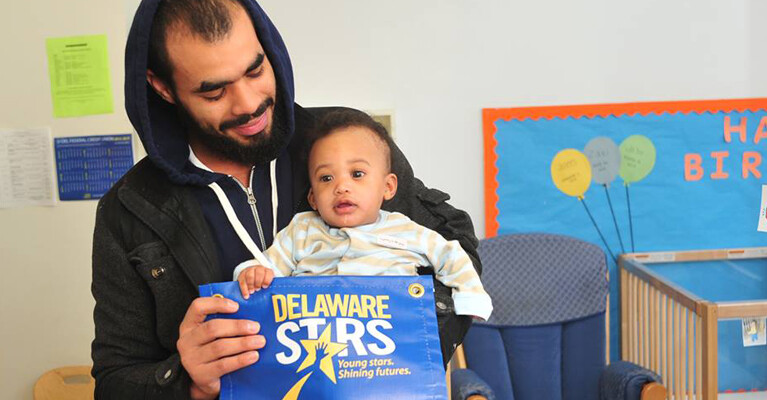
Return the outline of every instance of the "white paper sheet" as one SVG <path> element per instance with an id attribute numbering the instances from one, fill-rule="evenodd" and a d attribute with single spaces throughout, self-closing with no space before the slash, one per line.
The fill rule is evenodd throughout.
<path id="1" fill-rule="evenodd" d="M 766 318 L 747 318 L 742 320 L 742 326 L 743 344 L 745 347 L 765 345 L 767 344 L 767 337 Z"/>
<path id="2" fill-rule="evenodd" d="M 42 129 L 16 130 L 0 130 L 0 208 L 31 206 L 51 206 L 56 204 L 53 154 L 50 128 Z"/>
<path id="3" fill-rule="evenodd" d="M 767 232 L 767 185 L 762 185 L 762 194 L 760 212 L 759 217 L 758 226 L 757 230 L 763 232 Z"/>

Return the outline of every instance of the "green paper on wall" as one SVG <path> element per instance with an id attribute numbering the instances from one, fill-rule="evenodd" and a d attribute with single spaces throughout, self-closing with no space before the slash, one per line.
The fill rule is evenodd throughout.
<path id="1" fill-rule="evenodd" d="M 107 48 L 107 40 L 106 35 L 94 35 L 59 38 L 48 38 L 46 42 L 54 117 L 71 117 L 113 113 L 113 104 Z"/>

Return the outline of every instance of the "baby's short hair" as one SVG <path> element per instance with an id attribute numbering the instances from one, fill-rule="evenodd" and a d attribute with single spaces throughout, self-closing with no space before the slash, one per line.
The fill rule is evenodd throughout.
<path id="1" fill-rule="evenodd" d="M 328 112 L 320 118 L 316 125 L 309 135 L 309 144 L 307 147 L 306 157 L 307 161 L 312 148 L 317 141 L 329 135 L 337 130 L 350 127 L 358 127 L 365 128 L 373 132 L 384 146 L 386 153 L 385 157 L 387 164 L 387 171 L 391 172 L 392 159 L 391 155 L 394 142 L 384 126 L 375 120 L 367 113 L 351 108 L 340 107 Z"/>

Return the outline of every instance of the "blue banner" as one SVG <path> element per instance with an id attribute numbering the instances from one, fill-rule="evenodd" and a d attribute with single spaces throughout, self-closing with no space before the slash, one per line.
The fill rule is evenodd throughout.
<path id="1" fill-rule="evenodd" d="M 256 292 L 247 300 L 242 299 L 237 281 L 200 286 L 200 296 L 220 296 L 234 300 L 241 305 L 235 314 L 215 315 L 210 318 L 250 319 L 259 322 L 266 342 L 257 363 L 222 377 L 220 399 L 389 399 L 396 398 L 419 399 L 446 399 L 447 392 L 434 304 L 432 277 L 427 276 L 380 277 L 335 276 L 331 277 L 299 277 L 275 278 L 270 287 Z"/>

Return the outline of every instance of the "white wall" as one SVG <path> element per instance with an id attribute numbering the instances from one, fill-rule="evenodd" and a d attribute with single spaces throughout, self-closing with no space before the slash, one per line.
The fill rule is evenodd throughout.
<path id="1" fill-rule="evenodd" d="M 393 0 L 370 2 L 354 0 L 304 1 L 264 0 L 262 4 L 280 29 L 293 57 L 298 101 L 307 106 L 343 104 L 365 109 L 394 109 L 397 139 L 420 179 L 453 195 L 453 204 L 470 212 L 480 238 L 483 234 L 481 108 L 496 107 L 641 101 L 756 97 L 767 95 L 765 39 L 760 17 L 767 15 L 767 4 L 758 0 L 529 1 L 515 0 Z M 34 2 L 6 1 L 0 5 L 0 33 L 5 40 L 0 79 L 0 129 L 51 126 L 54 136 L 123 133 L 131 129 L 123 112 L 122 85 L 126 11 L 134 8 L 137 0 L 39 0 Z M 53 208 L 0 209 L 0 322 L 0 399 L 30 399 L 34 381 L 43 371 L 62 365 L 89 363 L 89 346 L 92 335 L 90 284 L 90 242 L 96 202 L 65 202 Z M 113 115 L 66 119 L 52 119 L 44 40 L 49 37 L 107 33 L 116 109 Z"/>
<path id="2" fill-rule="evenodd" d="M 481 108 L 493 107 L 722 98 L 764 96 L 767 83 L 752 67 L 766 36 L 760 26 L 755 8 L 766 8 L 757 1 L 676 1 L 654 0 L 632 1 L 597 0 L 579 1 L 514 1 L 502 0 L 464 1 L 424 0 L 420 1 L 392 0 L 374 3 L 336 0 L 306 3 L 302 9 L 293 2 L 273 0 L 261 2 L 283 34 L 294 61 L 298 101 L 308 105 L 347 104 L 362 108 L 395 108 L 398 142 L 420 176 L 426 183 L 451 193 L 455 205 L 469 211 L 481 237 L 484 227 L 482 184 Z"/>
<path id="3" fill-rule="evenodd" d="M 0 5 L 0 36 L 4 40 L 0 75 L 0 129 L 38 127 L 51 127 L 54 137 L 96 134 L 130 133 L 130 125 L 123 111 L 122 69 L 125 28 L 121 2 L 100 0 L 3 1 Z M 82 202 L 63 202 L 54 207 L 0 209 L 0 372 L 0 399 L 31 399 L 34 382 L 44 371 L 58 366 L 90 363 L 90 344 L 93 334 L 92 312 L 93 302 L 90 292 L 90 250 L 96 201 Z M 46 37 L 107 34 L 115 114 L 79 118 L 53 119 L 45 45 Z"/>

